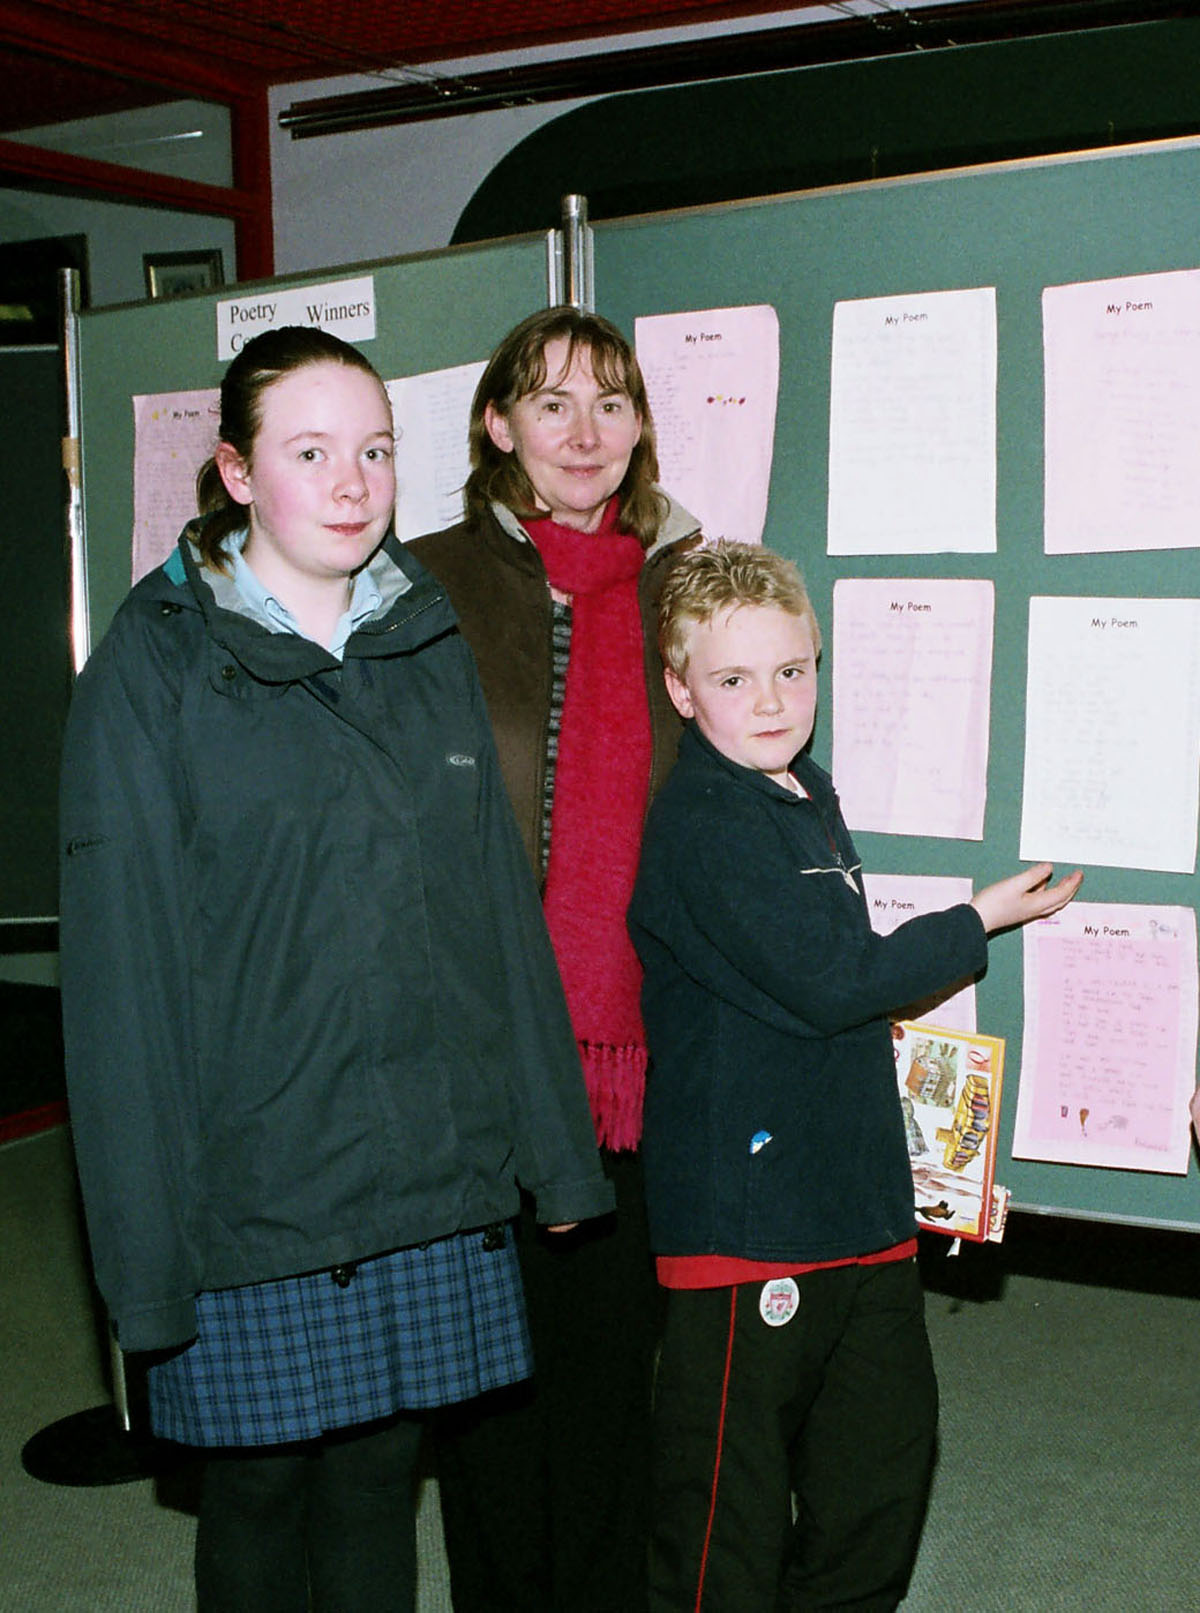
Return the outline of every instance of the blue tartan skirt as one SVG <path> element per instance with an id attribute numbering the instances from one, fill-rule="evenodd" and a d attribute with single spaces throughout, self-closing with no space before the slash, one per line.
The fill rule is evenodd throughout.
<path id="1" fill-rule="evenodd" d="M 202 1292 L 197 1297 L 198 1337 L 188 1348 L 149 1368 L 147 1383 L 151 1426 L 156 1436 L 201 1447 L 259 1446 L 317 1439 L 326 1432 L 386 1417 L 461 1401 L 530 1376 L 532 1361 L 518 1262 L 511 1228 L 504 1228 L 503 1240 L 479 1230 L 392 1252 L 346 1267 L 251 1285 Z"/>

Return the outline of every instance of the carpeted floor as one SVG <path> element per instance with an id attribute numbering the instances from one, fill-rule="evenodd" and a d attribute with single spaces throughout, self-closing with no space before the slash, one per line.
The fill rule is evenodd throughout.
<path id="1" fill-rule="evenodd" d="M 938 1250 L 926 1261 L 928 1317 L 942 1391 L 941 1452 L 925 1535 L 906 1609 L 911 1613 L 1016 1613 L 1097 1613 L 1179 1613 L 1200 1607 L 1192 1500 L 1200 1491 L 1200 1237 L 1023 1216 L 1013 1218 L 1005 1248 L 969 1248 L 954 1263 Z"/>
<path id="2" fill-rule="evenodd" d="M 1200 1239 L 1014 1216 L 1004 1247 L 973 1247 L 949 1260 L 946 1239 L 924 1239 L 930 1328 L 942 1387 L 941 1455 L 907 1613 L 1181 1613 L 1200 1608 L 1193 1500 L 1200 1492 Z M 126 1484 L 76 1488 L 38 1482 L 23 1470 L 19 1455 L 31 1434 L 108 1399 L 103 1350 L 80 1240 L 68 1135 L 61 1128 L 0 1147 L 0 1609 L 14 1613 L 193 1613 L 190 1558 L 194 1526 L 188 1470 Z M 421 1613 L 450 1613 L 433 1485 L 425 1485 L 421 1518 Z"/>

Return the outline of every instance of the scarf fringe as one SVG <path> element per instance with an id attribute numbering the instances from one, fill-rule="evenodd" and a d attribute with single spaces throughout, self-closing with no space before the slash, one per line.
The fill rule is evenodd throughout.
<path id="1" fill-rule="evenodd" d="M 602 1147 L 615 1151 L 634 1151 L 640 1142 L 646 1073 L 648 1060 L 646 1048 L 633 1043 L 620 1046 L 582 1041 L 578 1044 L 583 1066 L 586 1086 L 598 1143 Z"/>

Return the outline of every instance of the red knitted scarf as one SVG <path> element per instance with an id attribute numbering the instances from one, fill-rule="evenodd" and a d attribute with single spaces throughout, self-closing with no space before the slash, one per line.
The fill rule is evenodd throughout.
<path id="1" fill-rule="evenodd" d="M 627 932 L 625 918 L 635 878 L 651 768 L 651 737 L 637 584 L 644 553 L 636 537 L 616 531 L 617 500 L 613 498 L 596 533 L 583 533 L 547 519 L 523 523 L 543 560 L 551 586 L 572 596 L 571 645 L 555 774 L 545 911 L 582 1060 L 598 1142 L 613 1150 L 636 1148 L 640 1138 L 647 1052 L 640 1012 L 641 969 Z"/>

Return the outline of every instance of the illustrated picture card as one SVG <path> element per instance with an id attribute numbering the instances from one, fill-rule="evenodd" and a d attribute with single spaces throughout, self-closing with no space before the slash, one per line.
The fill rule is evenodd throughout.
<path id="1" fill-rule="evenodd" d="M 918 1226 L 976 1242 L 987 1240 L 991 1232 L 994 1176 L 1005 1047 L 1002 1039 L 921 1022 L 899 1021 L 892 1028 L 897 1075 L 912 1173 Z"/>

